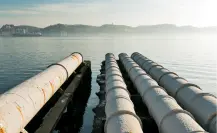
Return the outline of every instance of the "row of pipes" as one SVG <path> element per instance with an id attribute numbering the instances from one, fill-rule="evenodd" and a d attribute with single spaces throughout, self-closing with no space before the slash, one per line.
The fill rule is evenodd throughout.
<path id="1" fill-rule="evenodd" d="M 36 114 L 46 103 L 54 94 L 83 61 L 83 56 L 79 53 L 74 53 L 59 62 L 51 65 L 48 68 L 35 76 L 27 80 L 6 92 L 0 96 L 0 133 L 19 133 L 24 130 L 24 128 L 29 122 Z"/>
<path id="2" fill-rule="evenodd" d="M 217 131 L 217 100 L 216 96 L 212 95 L 213 94 L 203 92 L 200 87 L 194 84 L 190 83 L 185 79 L 181 77 L 180 77 L 175 73 L 170 71 L 162 66 L 142 55 L 136 52 L 131 55 L 132 59 L 155 80 L 156 80 L 159 85 L 165 88 L 165 89 L 168 93 L 170 95 L 175 98 L 180 105 L 185 109 L 189 111 L 195 118 L 198 123 L 207 131 L 211 133 L 216 133 Z"/>
<path id="3" fill-rule="evenodd" d="M 105 88 L 106 92 L 106 104 L 105 108 L 106 118 L 106 122 L 104 126 L 104 129 L 105 133 L 143 133 L 142 128 L 142 123 L 140 119 L 136 114 L 134 109 L 134 105 L 130 98 L 130 95 L 127 89 L 127 87 L 124 81 L 115 58 L 113 54 L 109 53 L 105 55 L 105 66 L 106 76 L 105 74 L 106 86 Z"/>
<path id="4" fill-rule="evenodd" d="M 217 101 L 216 97 L 208 93 L 205 93 L 197 86 L 180 77 L 176 74 L 164 68 L 160 65 L 152 61 L 137 52 L 132 55 L 133 60 L 126 54 L 120 54 L 119 57 L 123 65 L 144 101 L 150 112 L 157 124 L 161 133 L 203 133 L 205 129 L 211 133 L 216 133 L 216 117 Z M 74 53 L 60 62 L 53 64 L 48 68 L 35 76 L 27 80 L 6 92 L 0 96 L 0 133 L 20 133 L 29 122 L 46 103 L 77 68 L 82 63 L 83 59 L 82 55 L 78 53 Z M 136 114 L 128 90 L 118 66 L 114 55 L 109 53 L 105 56 L 106 84 L 106 104 L 105 111 L 106 115 L 105 132 L 108 133 L 143 133 L 142 128 L 142 122 Z M 190 112 L 185 111 L 178 104 L 178 103 L 185 109 Z M 198 122 L 198 123 L 194 120 L 194 116 Z M 171 96 L 166 93 L 167 91 Z M 193 114 L 192 116 L 189 112 Z"/>
<path id="5" fill-rule="evenodd" d="M 160 87 L 157 82 L 150 77 L 149 77 L 145 71 L 141 69 L 139 65 L 134 62 L 127 54 L 123 53 L 119 55 L 119 58 L 133 83 L 137 90 L 141 96 L 144 102 L 148 108 L 150 114 L 151 114 L 158 126 L 159 131 L 162 133 L 203 133 L 205 132 L 203 128 L 195 121 L 192 115 L 188 112 L 182 109 L 173 97 L 169 96 L 164 89 L 165 88 Z"/>

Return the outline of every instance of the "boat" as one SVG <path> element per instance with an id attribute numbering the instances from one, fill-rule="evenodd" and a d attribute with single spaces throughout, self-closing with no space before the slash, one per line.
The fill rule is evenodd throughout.
<path id="1" fill-rule="evenodd" d="M 14 37 L 39 37 L 43 35 L 39 32 L 35 32 L 37 33 L 15 33 L 11 35 Z"/>

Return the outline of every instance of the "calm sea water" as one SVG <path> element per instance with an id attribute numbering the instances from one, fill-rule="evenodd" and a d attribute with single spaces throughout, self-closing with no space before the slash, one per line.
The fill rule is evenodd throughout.
<path id="1" fill-rule="evenodd" d="M 188 34 L 164 35 L 156 34 L 158 35 L 97 35 L 87 36 L 65 37 L 60 37 L 20 38 L 0 38 L 0 92 L 2 93 L 43 70 L 50 64 L 59 61 L 71 53 L 76 51 L 81 52 L 86 60 L 91 60 L 92 64 L 93 79 L 92 84 L 92 91 L 86 110 L 84 117 L 84 124 L 81 130 L 82 133 L 91 133 L 93 116 L 92 109 L 94 107 L 98 104 L 98 99 L 95 94 L 99 89 L 99 86 L 95 83 L 97 74 L 99 74 L 100 64 L 107 52 L 113 52 L 118 59 L 118 53 L 125 52 L 131 55 L 131 53 L 137 51 L 159 63 L 195 84 L 199 85 L 204 91 L 212 93 L 216 95 L 217 88 L 216 79 L 217 69 L 216 71 L 217 35 Z"/>

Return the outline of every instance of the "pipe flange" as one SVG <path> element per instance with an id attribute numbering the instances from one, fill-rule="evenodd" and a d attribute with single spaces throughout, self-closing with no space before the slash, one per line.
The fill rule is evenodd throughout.
<path id="1" fill-rule="evenodd" d="M 217 125 L 217 121 L 215 117 L 216 115 L 214 117 L 213 116 L 211 120 L 210 118 L 209 125 L 207 125 L 208 127 L 209 132 L 210 131 L 212 127 L 213 124 L 214 126 Z"/>
<path id="2" fill-rule="evenodd" d="M 144 57 L 140 55 L 136 55 L 136 56 L 132 57 L 131 58 L 135 61 L 137 62 L 139 59 L 146 59 Z M 138 59 L 134 59 L 137 58 L 135 57 L 138 56 Z"/>
<path id="3" fill-rule="evenodd" d="M 109 62 L 113 62 L 117 64 L 117 61 L 115 60 L 107 60 L 106 59 L 105 64 L 108 62 L 109 64 Z"/>
<path id="4" fill-rule="evenodd" d="M 162 87 L 158 86 L 152 86 L 148 88 L 147 87 L 146 91 L 144 91 L 142 95 L 142 99 L 144 100 L 144 97 L 147 93 L 148 92 L 153 89 L 155 88 L 159 88 L 165 91 L 166 90 Z"/>
<path id="5" fill-rule="evenodd" d="M 126 59 L 132 59 L 128 56 L 126 56 L 121 59 L 123 63 Z"/>
<path id="6" fill-rule="evenodd" d="M 156 99 L 157 102 L 162 99 L 171 99 L 172 100 L 178 104 L 177 102 L 172 96 L 168 95 L 159 95 Z"/>
<path id="7" fill-rule="evenodd" d="M 112 54 L 108 55 L 110 54 L 106 54 L 105 57 L 106 60 L 111 59 L 115 59 L 116 60 L 114 55 Z"/>
<path id="8" fill-rule="evenodd" d="M 126 58 L 123 60 L 122 61 L 123 66 L 125 64 L 126 66 L 126 64 L 134 62 L 130 57 L 128 58 Z M 126 60 L 125 59 L 130 59 L 128 60 L 124 61 Z M 127 62 L 126 63 L 126 61 L 127 61 Z"/>
<path id="9" fill-rule="evenodd" d="M 172 72 L 168 71 L 170 72 L 166 72 L 161 75 L 157 81 L 159 84 L 160 82 L 163 77 L 164 76 L 169 74 L 173 74 L 177 76 L 179 75 L 174 72 Z M 167 68 L 166 70 L 168 70 Z"/>
<path id="10" fill-rule="evenodd" d="M 133 68 L 137 68 L 136 67 L 141 69 L 140 66 L 132 66 L 128 71 L 129 74 L 130 72 Z"/>
<path id="11" fill-rule="evenodd" d="M 181 79 L 186 81 L 187 82 L 188 82 L 185 78 L 181 77 L 175 77 L 172 79 Z"/>
<path id="12" fill-rule="evenodd" d="M 217 99 L 217 97 L 214 95 L 210 93 L 206 93 L 202 92 L 204 93 L 200 93 L 196 95 L 191 99 L 192 101 L 192 102 L 196 99 L 201 96 L 201 97 L 206 96 L 210 96 Z"/>
<path id="13" fill-rule="evenodd" d="M 115 89 L 121 89 L 125 90 L 128 94 L 130 97 L 131 94 L 130 93 L 126 88 L 122 87 L 117 87 L 119 88 L 114 87 L 110 89 L 106 92 L 105 97 L 107 97 L 107 94 L 111 91 Z"/>
<path id="14" fill-rule="evenodd" d="M 111 66 L 110 66 L 105 69 L 106 73 L 107 71 L 107 70 L 111 68 L 115 68 L 119 69 L 118 64 L 117 66 L 115 65 Z"/>
<path id="15" fill-rule="evenodd" d="M 106 76 L 106 81 L 109 77 L 113 76 L 117 76 L 122 77 L 121 72 L 120 74 L 114 73 L 116 74 L 108 74 L 110 75 Z"/>
<path id="16" fill-rule="evenodd" d="M 109 121 L 112 117 L 121 115 L 126 114 L 131 115 L 137 119 L 139 121 L 141 128 L 143 127 L 141 119 L 134 113 L 130 111 L 126 110 L 122 110 L 118 112 L 111 115 L 106 121 L 104 127 L 104 132 L 107 133 L 107 129 L 106 131 L 107 127 Z"/>
<path id="17" fill-rule="evenodd" d="M 189 112 L 185 110 L 181 109 L 175 109 L 173 110 L 172 110 L 163 117 L 160 122 L 159 127 L 160 132 L 162 132 L 162 128 L 163 122 L 167 117 L 174 114 L 183 113 L 189 116 L 194 120 L 195 120 L 192 114 Z"/>
<path id="18" fill-rule="evenodd" d="M 127 62 L 122 60 L 123 64 L 126 65 L 130 63 L 136 63 L 132 60 L 127 60 Z"/>
<path id="19" fill-rule="evenodd" d="M 138 64 L 139 60 L 147 59 L 147 58 L 140 56 L 140 59 L 139 57 L 136 61 L 134 60 L 136 59 L 132 58 L 135 62 L 137 62 Z"/>
<path id="20" fill-rule="evenodd" d="M 192 104 L 193 102 L 193 101 L 200 97 L 206 96 L 210 96 L 214 98 L 217 98 L 216 96 L 210 93 L 200 93 L 196 95 L 191 99 Z M 205 121 L 205 125 L 204 125 L 207 130 L 208 130 L 209 127 L 212 120 L 217 116 L 217 112 L 213 113 L 208 119 L 206 123 Z"/>
<path id="21" fill-rule="evenodd" d="M 149 74 L 152 68 L 157 67 L 158 66 L 163 68 L 163 66 L 158 64 L 151 66 L 147 72 Z"/>
<path id="22" fill-rule="evenodd" d="M 129 56 L 125 53 L 121 53 L 117 56 Z"/>
<path id="23" fill-rule="evenodd" d="M 135 83 L 138 77 L 142 76 L 143 75 L 147 75 L 147 73 L 143 72 L 145 73 L 138 74 L 133 81 L 133 83 Z"/>
<path id="24" fill-rule="evenodd" d="M 146 81 L 153 81 L 157 83 L 156 81 L 151 78 L 147 75 L 149 78 L 146 79 Z M 141 84 L 141 83 L 145 80 L 143 80 L 138 83 L 140 86 Z M 158 86 L 157 84 L 156 86 Z M 159 87 L 161 87 L 160 85 Z"/>
<path id="25" fill-rule="evenodd" d="M 106 77 L 106 80 L 108 80 L 108 78 L 109 78 L 114 75 L 114 76 L 118 76 L 124 80 L 120 72 L 120 74 L 114 73 L 116 74 L 108 74 L 110 75 Z"/>
<path id="26" fill-rule="evenodd" d="M 50 65 L 46 68 L 50 68 L 49 67 L 57 65 L 60 66 L 66 71 L 67 79 L 69 78 L 69 74 L 67 69 L 66 68 L 66 67 L 61 64 L 57 63 L 54 63 Z"/>
<path id="27" fill-rule="evenodd" d="M 148 73 L 150 72 L 148 72 L 150 68 L 148 69 L 146 68 L 149 64 L 153 63 L 157 64 L 157 63 L 151 60 L 149 60 L 150 62 L 147 61 L 146 63 L 143 63 L 143 65 L 141 67 Z M 143 66 L 144 64 L 145 64 L 145 66 Z"/>
<path id="28" fill-rule="evenodd" d="M 82 58 L 82 63 L 84 60 L 83 55 L 79 52 L 75 52 L 71 53 L 71 55 L 76 54 L 80 54 Z"/>
<path id="29" fill-rule="evenodd" d="M 115 56 L 114 55 L 113 53 L 112 53 L 108 53 L 104 56 L 111 55 Z"/>
<path id="30" fill-rule="evenodd" d="M 180 90 L 183 88 L 191 86 L 195 87 L 201 90 L 202 90 L 199 86 L 192 83 L 186 83 L 182 85 L 178 88 L 177 89 L 177 90 L 174 95 L 174 98 L 177 98 L 177 96 Z"/>
<path id="31" fill-rule="evenodd" d="M 112 53 L 107 53 L 105 56 L 106 59 L 108 55 L 109 57 L 110 55 L 110 57 L 115 59 L 115 55 Z"/>
<path id="32" fill-rule="evenodd" d="M 143 67 L 143 65 L 148 61 L 152 61 L 151 64 L 153 61 L 147 58 L 147 60 L 143 60 L 145 61 L 141 64 L 142 69 Z"/>
<path id="33" fill-rule="evenodd" d="M 136 56 L 141 56 L 145 58 L 148 58 L 138 52 L 133 52 L 135 53 L 132 53 L 131 57 L 134 58 Z"/>
<path id="34" fill-rule="evenodd" d="M 107 103 L 111 100 L 115 100 L 121 98 L 126 100 L 130 102 L 134 108 L 134 105 L 132 101 L 130 100 L 131 99 L 125 96 L 119 96 L 121 95 L 117 96 L 114 98 L 109 100 L 108 101 L 106 97 L 106 103 Z M 106 94 L 106 96 L 107 96 L 107 95 Z"/>
<path id="35" fill-rule="evenodd" d="M 110 84 L 111 82 L 118 81 L 125 83 L 123 79 L 123 77 L 121 81 L 121 79 L 115 79 L 108 82 L 106 82 L 106 84 Z M 118 74 L 118 76 L 119 76 L 119 75 Z"/>
<path id="36" fill-rule="evenodd" d="M 132 58 L 137 55 L 141 55 L 137 52 L 135 52 L 131 54 L 131 58 Z"/>
<path id="37" fill-rule="evenodd" d="M 217 116 L 217 112 L 215 112 L 215 113 L 211 115 L 211 116 L 207 121 L 205 124 L 205 127 L 207 130 L 210 129 L 210 125 L 211 127 L 210 123 L 214 120 L 212 119 L 217 119 L 215 117 Z M 216 124 L 216 121 L 215 122 Z"/>
<path id="38" fill-rule="evenodd" d="M 118 69 L 113 71 L 120 71 L 119 67 L 115 65 L 111 66 L 106 68 L 108 69 L 105 69 L 105 73 L 106 72 L 110 69 L 115 69 L 113 68 Z"/>
<path id="39" fill-rule="evenodd" d="M 106 92 L 109 92 L 109 90 L 112 90 L 118 88 L 128 89 L 125 87 L 127 85 L 124 84 L 125 86 L 117 85 L 118 86 L 111 87 L 108 89 L 106 89 Z"/>

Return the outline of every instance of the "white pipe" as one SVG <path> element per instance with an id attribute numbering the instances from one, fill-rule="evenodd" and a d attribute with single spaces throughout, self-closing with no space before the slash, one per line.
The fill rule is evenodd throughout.
<path id="1" fill-rule="evenodd" d="M 166 69 L 156 63 L 152 63 L 148 64 L 145 63 L 148 59 L 142 55 L 137 53 L 133 53 L 132 58 L 137 62 L 140 57 L 140 62 L 142 61 L 144 62 L 139 64 L 143 64 L 142 67 L 145 71 L 149 73 L 150 76 L 158 82 L 158 84 L 165 88 L 167 92 L 177 100 L 181 106 L 187 110 L 192 113 L 198 123 L 206 130 L 212 133 L 216 133 L 217 132 L 216 127 L 216 120 L 215 122 L 213 121 L 217 119 L 217 98 L 213 95 L 208 93 L 204 93 L 199 86 L 196 85 L 188 82 L 188 81 L 183 78 L 179 77 L 177 74 Z"/>
<path id="2" fill-rule="evenodd" d="M 130 96 L 128 91 L 126 89 L 120 88 L 115 88 L 117 89 L 110 90 L 110 91 L 106 93 L 106 101 L 112 100 L 113 99 L 117 97 L 122 97 L 122 96 L 130 100 Z"/>
<path id="3" fill-rule="evenodd" d="M 210 128 L 209 126 L 210 132 L 212 132 L 213 133 L 217 131 L 217 119 L 215 118 L 214 117 L 210 123 Z"/>
<path id="4" fill-rule="evenodd" d="M 106 117 L 106 121 L 104 129 L 106 133 L 143 133 L 142 128 L 142 124 L 139 118 L 135 113 L 134 106 L 130 98 L 128 90 L 126 85 L 124 82 L 123 78 L 113 54 L 106 54 L 106 60 L 105 64 L 106 70 L 106 104 L 105 109 Z"/>
<path id="5" fill-rule="evenodd" d="M 6 92 L 0 96 L 0 132 L 3 133 L 19 133 L 28 123 L 43 106 L 53 95 L 74 71 L 81 63 L 83 58 L 81 54 L 77 53 L 74 53 L 63 60 L 56 64 L 54 64 L 45 70 L 33 77 L 27 80 L 15 87 Z"/>
<path id="6" fill-rule="evenodd" d="M 108 82 L 117 81 L 122 81 L 123 82 L 124 81 L 122 77 L 123 76 L 117 75 L 115 76 L 109 76 L 106 80 L 106 84 L 110 83 Z"/>
<path id="7" fill-rule="evenodd" d="M 136 87 L 142 98 L 144 102 L 147 106 L 151 115 L 152 115 L 158 126 L 160 132 L 165 133 L 187 133 L 206 132 L 200 126 L 193 118 L 190 113 L 182 109 L 173 98 L 166 93 L 163 88 L 158 86 L 157 82 L 152 79 L 140 68 L 137 65 L 134 61 L 126 56 L 126 54 L 121 54 L 120 53 L 119 58 L 124 66 L 130 77 L 130 78 Z"/>

